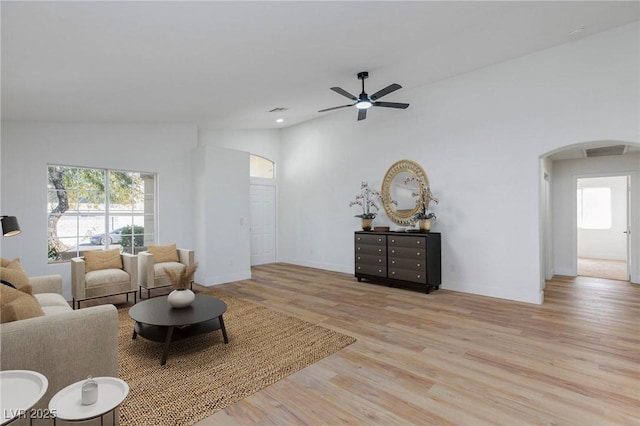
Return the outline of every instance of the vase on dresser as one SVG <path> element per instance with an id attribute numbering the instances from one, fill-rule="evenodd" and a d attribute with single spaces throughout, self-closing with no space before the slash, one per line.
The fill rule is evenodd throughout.
<path id="1" fill-rule="evenodd" d="M 373 223 L 374 219 L 372 218 L 362 218 L 361 221 L 361 226 L 363 231 L 371 231 L 373 228 Z"/>
<path id="2" fill-rule="evenodd" d="M 419 219 L 418 222 L 418 226 L 420 231 L 426 233 L 430 232 L 432 223 L 431 224 L 431 219 Z"/>

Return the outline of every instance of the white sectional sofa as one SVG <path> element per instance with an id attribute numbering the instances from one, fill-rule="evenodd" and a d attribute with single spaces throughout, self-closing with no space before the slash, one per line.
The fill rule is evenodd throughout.
<path id="1" fill-rule="evenodd" d="M 106 376 L 118 377 L 118 316 L 116 307 L 110 304 L 73 310 L 62 295 L 62 278 L 56 275 L 29 278 L 33 293 L 44 311 L 44 316 L 3 323 L 0 327 L 0 370 L 31 370 L 39 372 L 48 379 L 48 390 L 34 408 L 46 409 L 51 398 L 60 390 L 72 383 L 85 379 L 90 375 L 95 377 Z M 33 419 L 33 425 L 53 424 L 53 419 L 43 420 Z M 20 419 L 11 425 L 29 424 L 28 420 Z M 105 421 L 111 425 L 112 420 L 109 416 L 105 416 Z M 65 423 L 58 420 L 57 425 Z"/>

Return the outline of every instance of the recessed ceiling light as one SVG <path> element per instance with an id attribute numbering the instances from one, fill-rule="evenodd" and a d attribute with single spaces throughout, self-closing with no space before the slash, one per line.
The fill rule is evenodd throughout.
<path id="1" fill-rule="evenodd" d="M 280 123 L 284 122 L 284 119 L 283 118 L 280 118 L 276 119 L 277 124 L 278 123 Z"/>
<path id="2" fill-rule="evenodd" d="M 576 29 L 575 29 L 571 31 L 568 34 L 570 35 L 574 35 L 583 32 L 585 29 L 585 27 L 581 27 Z"/>

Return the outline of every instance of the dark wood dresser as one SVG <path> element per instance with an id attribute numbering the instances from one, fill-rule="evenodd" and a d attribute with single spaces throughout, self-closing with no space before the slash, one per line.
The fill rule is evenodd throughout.
<path id="1" fill-rule="evenodd" d="M 432 289 L 438 289 L 441 283 L 441 233 L 376 232 L 358 231 L 355 235 L 355 275 L 360 282 L 362 279 L 394 285 L 422 288 L 427 294 Z"/>

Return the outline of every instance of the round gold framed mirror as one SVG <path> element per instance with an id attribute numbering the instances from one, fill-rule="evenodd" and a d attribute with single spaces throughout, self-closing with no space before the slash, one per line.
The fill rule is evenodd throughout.
<path id="1" fill-rule="evenodd" d="M 430 186 L 426 174 L 420 165 L 410 160 L 400 160 L 395 163 L 389 168 L 384 177 L 381 190 L 383 205 L 386 214 L 395 224 L 402 225 L 413 225 L 413 216 L 418 212 L 419 208 L 415 194 L 420 193 L 422 189 L 416 179 L 410 178 L 421 178 L 424 182 L 426 187 Z"/>

